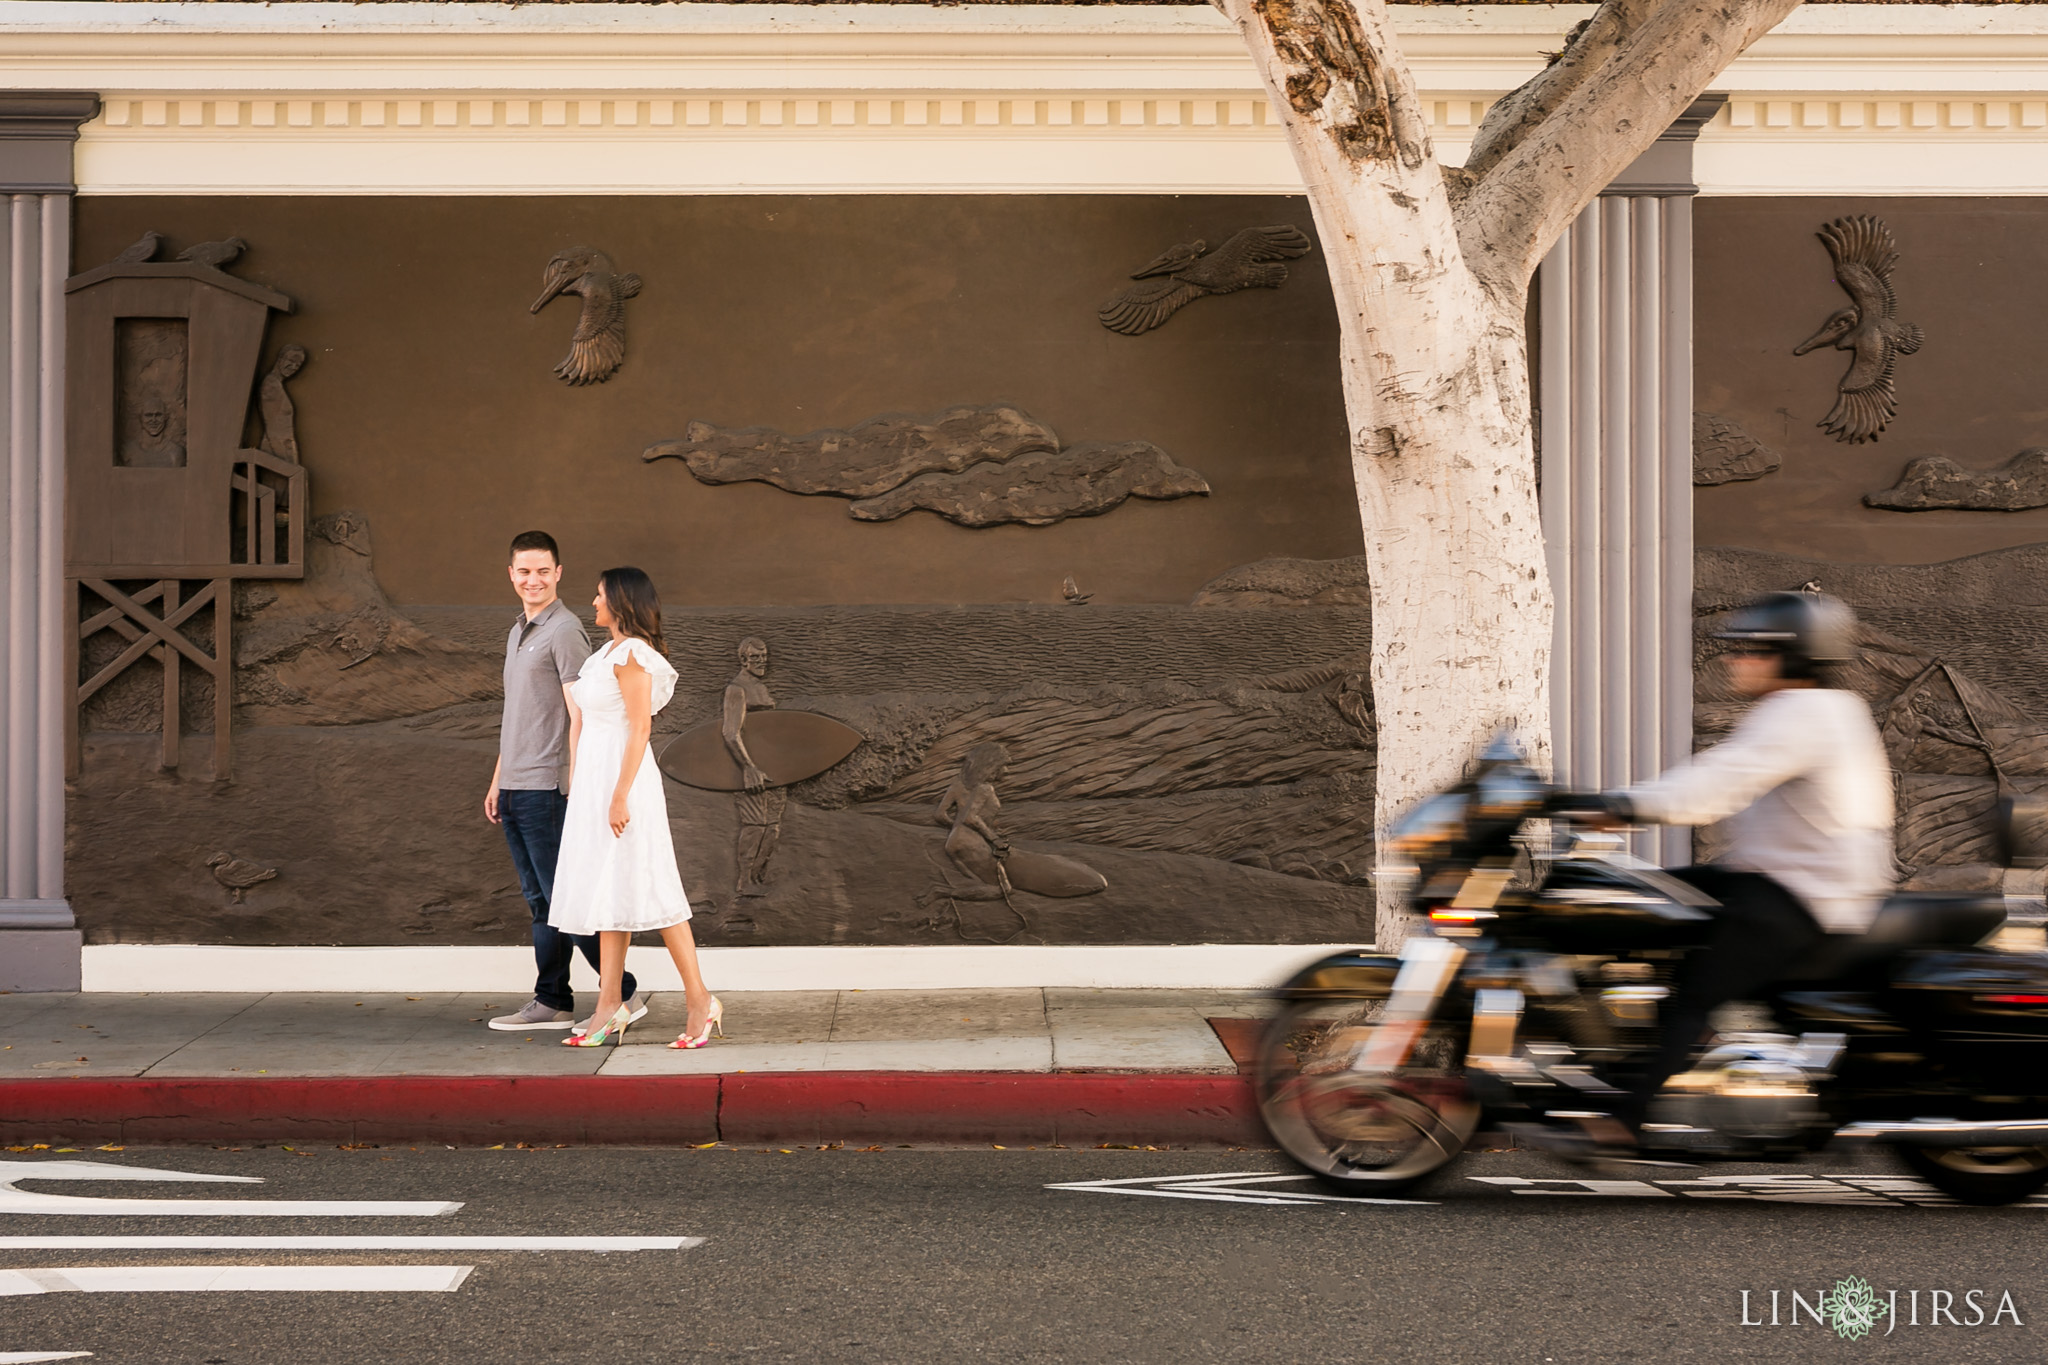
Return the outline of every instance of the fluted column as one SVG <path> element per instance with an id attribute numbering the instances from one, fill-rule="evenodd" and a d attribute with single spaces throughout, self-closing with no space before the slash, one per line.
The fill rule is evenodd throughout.
<path id="1" fill-rule="evenodd" d="M 1539 272 L 1538 377 L 1542 504 L 1557 611 L 1552 680 L 1554 739 L 1558 779 L 1578 788 L 1612 788 L 1653 775 L 1692 751 L 1692 203 L 1692 148 L 1701 126 L 1718 111 L 1724 96 L 1701 100 L 1579 216 L 1549 254 Z M 1634 852 L 1667 865 L 1690 861 L 1689 830 L 1663 830 L 1634 835 Z"/>
<path id="2" fill-rule="evenodd" d="M 79 126 L 99 110 L 97 95 L 77 92 L 11 92 L 0 96 L 0 260 L 4 260 L 4 336 L 0 336 L 0 443 L 4 443 L 5 488 L 0 488 L 0 558 L 7 576 L 0 593 L 0 990 L 76 990 L 79 984 L 80 938 L 65 893 L 65 630 L 77 626 L 64 615 L 64 282 L 69 272 L 73 153 Z"/>

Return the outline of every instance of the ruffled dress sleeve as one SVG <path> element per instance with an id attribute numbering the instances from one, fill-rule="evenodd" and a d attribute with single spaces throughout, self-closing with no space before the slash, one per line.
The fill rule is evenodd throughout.
<path id="1" fill-rule="evenodd" d="M 651 713 L 659 713 L 672 697 L 678 676 L 677 671 L 663 655 L 646 642 L 636 637 L 628 637 L 613 652 L 609 661 L 614 667 L 622 666 L 629 657 L 647 671 L 652 678 Z"/>

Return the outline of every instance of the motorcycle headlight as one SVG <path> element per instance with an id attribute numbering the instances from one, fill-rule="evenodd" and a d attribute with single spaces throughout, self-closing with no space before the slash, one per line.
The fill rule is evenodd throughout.
<path id="1" fill-rule="evenodd" d="M 1389 854 L 1405 860 L 1418 863 L 1428 860 L 1431 854 L 1445 848 L 1463 832 L 1466 824 L 1468 797 L 1462 793 L 1441 793 L 1419 803 L 1390 827 L 1387 838 Z"/>

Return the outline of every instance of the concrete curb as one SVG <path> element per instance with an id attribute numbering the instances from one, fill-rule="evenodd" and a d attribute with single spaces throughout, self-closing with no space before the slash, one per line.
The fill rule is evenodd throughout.
<path id="1" fill-rule="evenodd" d="M 724 1141 L 741 1144 L 912 1144 L 1269 1146 L 1247 1077 L 1228 1075 L 821 1071 L 634 1078 L 590 1076 L 564 1077 L 143 1078 L 0 1081 L 0 1137 L 10 1143 L 437 1142 L 470 1147 L 512 1142 L 665 1146 Z"/>

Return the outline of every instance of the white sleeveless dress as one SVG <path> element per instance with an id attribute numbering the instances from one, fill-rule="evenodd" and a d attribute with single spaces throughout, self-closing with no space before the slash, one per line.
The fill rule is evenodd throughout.
<path id="1" fill-rule="evenodd" d="M 583 716 L 548 919 L 551 926 L 568 934 L 586 935 L 602 931 L 642 931 L 668 927 L 692 918 L 678 870 L 661 777 L 649 746 L 627 795 L 629 822 L 622 836 L 613 835 L 608 816 L 626 750 L 626 711 L 615 669 L 631 658 L 652 675 L 651 710 L 657 714 L 673 695 L 677 671 L 646 642 L 631 637 L 605 646 L 587 659 L 570 692 Z"/>

